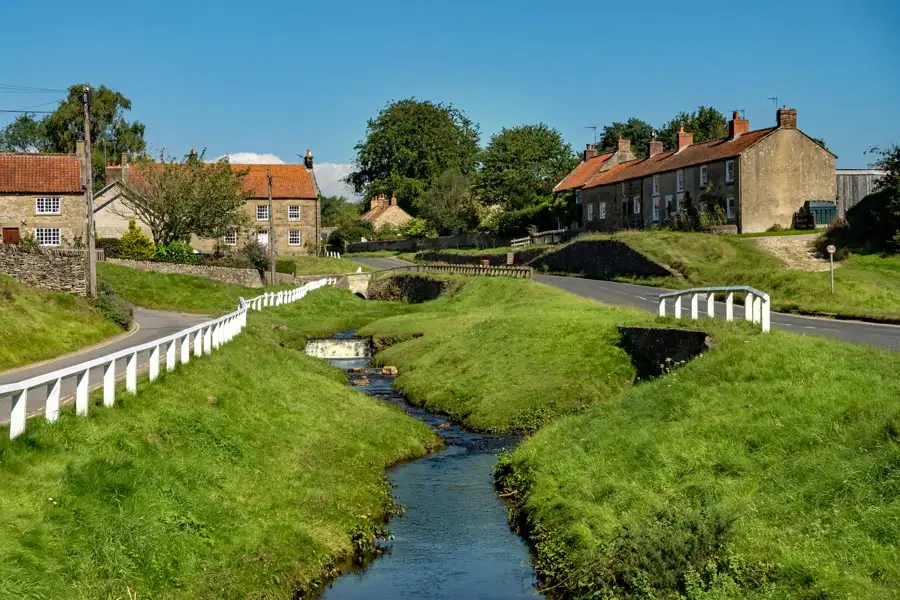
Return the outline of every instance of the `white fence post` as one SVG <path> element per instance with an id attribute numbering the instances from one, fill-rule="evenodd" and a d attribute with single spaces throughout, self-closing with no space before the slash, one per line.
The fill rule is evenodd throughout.
<path id="1" fill-rule="evenodd" d="M 109 407 L 113 406 L 115 397 L 115 360 L 111 360 L 104 368 L 103 389 L 104 406 Z"/>
<path id="2" fill-rule="evenodd" d="M 695 293 L 691 295 L 691 319 L 696 321 L 699 317 L 699 293 Z"/>
<path id="3" fill-rule="evenodd" d="M 674 315 L 676 319 L 681 319 L 682 301 L 682 297 L 678 296 L 675 300 L 674 305 Z"/>
<path id="4" fill-rule="evenodd" d="M 658 316 L 661 317 L 665 317 L 666 315 L 666 302 L 665 298 L 660 298 L 659 301 Z"/>
<path id="5" fill-rule="evenodd" d="M 766 297 L 762 302 L 762 306 L 761 309 L 762 313 L 761 318 L 761 328 L 762 332 L 769 332 L 771 324 L 770 319 L 770 298 Z"/>
<path id="6" fill-rule="evenodd" d="M 27 411 L 27 389 L 13 393 L 12 397 L 10 419 L 10 439 L 14 439 L 23 433 L 25 430 Z"/>
<path id="7" fill-rule="evenodd" d="M 734 292 L 728 292 L 726 296 L 726 321 L 733 321 L 734 315 Z"/>
<path id="8" fill-rule="evenodd" d="M 762 298 L 760 296 L 754 296 L 753 309 L 753 323 L 761 323 Z"/>
<path id="9" fill-rule="evenodd" d="M 76 390 L 76 400 L 75 398 L 76 412 L 76 416 L 86 416 L 88 412 L 89 378 L 89 369 L 86 369 L 77 375 Z"/>
<path id="10" fill-rule="evenodd" d="M 126 391 L 132 394 L 136 394 L 137 372 L 137 352 L 133 352 L 127 359 L 126 370 Z"/>
<path id="11" fill-rule="evenodd" d="M 151 382 L 157 379 L 159 375 L 160 351 L 160 345 L 156 345 L 152 350 L 149 359 L 148 378 Z"/>
<path id="12" fill-rule="evenodd" d="M 203 353 L 207 355 L 211 354 L 212 350 L 212 344 L 213 326 L 207 326 L 204 331 L 203 338 Z"/>
<path id="13" fill-rule="evenodd" d="M 715 314 L 715 295 L 712 291 L 707 294 L 707 305 L 706 310 L 708 318 L 714 318 Z"/>
<path id="14" fill-rule="evenodd" d="M 166 353 L 166 371 L 169 372 L 175 370 L 176 364 L 177 340 L 173 339 L 168 343 Z"/>
<path id="15" fill-rule="evenodd" d="M 54 422 L 58 420 L 59 414 L 61 383 L 61 378 L 57 378 L 52 382 L 47 385 L 47 391 L 45 405 L 45 417 L 50 422 Z"/>
<path id="16" fill-rule="evenodd" d="M 203 352 L 203 345 L 204 331 L 202 328 L 197 330 L 194 334 L 194 356 L 198 357 L 202 356 Z"/>
<path id="17" fill-rule="evenodd" d="M 753 299 L 754 297 L 752 293 L 747 292 L 745 295 L 744 306 L 744 320 L 748 322 L 753 322 L 753 307 L 754 303 Z"/>

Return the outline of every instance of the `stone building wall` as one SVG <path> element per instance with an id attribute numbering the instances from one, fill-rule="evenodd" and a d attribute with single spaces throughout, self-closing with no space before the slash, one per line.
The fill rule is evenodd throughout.
<path id="1" fill-rule="evenodd" d="M 47 290 L 70 293 L 83 296 L 87 295 L 87 277 L 84 253 L 62 254 L 51 250 L 29 251 L 23 250 L 13 245 L 0 245 L 0 273 L 11 276 L 23 284 Z"/>
<path id="2" fill-rule="evenodd" d="M 150 271 L 167 274 L 176 274 L 191 275 L 251 288 L 259 288 L 263 287 L 262 279 L 256 269 L 248 269 L 203 265 L 193 265 L 119 259 L 108 259 L 107 262 L 131 267 L 139 270 Z"/>
<path id="3" fill-rule="evenodd" d="M 84 241 L 87 211 L 84 195 L 38 194 L 18 194 L 4 195 L 0 194 L 0 227 L 18 229 L 20 238 L 35 236 L 35 228 L 60 228 L 60 247 L 72 247 L 75 239 L 80 238 Z M 37 214 L 36 198 L 47 197 L 60 198 L 60 214 Z"/>

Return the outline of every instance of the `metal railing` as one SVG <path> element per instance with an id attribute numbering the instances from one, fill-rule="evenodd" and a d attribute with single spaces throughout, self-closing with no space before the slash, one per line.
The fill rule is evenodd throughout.
<path id="1" fill-rule="evenodd" d="M 682 309 L 682 298 L 690 297 L 690 319 L 699 319 L 699 305 L 701 296 L 705 296 L 706 308 L 706 316 L 711 318 L 715 317 L 715 294 L 725 294 L 725 321 L 734 321 L 734 293 L 744 293 L 744 320 L 760 324 L 762 332 L 769 332 L 771 324 L 770 313 L 771 302 L 769 295 L 749 286 L 722 286 L 714 287 L 694 288 L 666 293 L 659 295 L 659 317 L 666 317 L 666 299 L 674 298 L 674 317 L 680 320 Z"/>
<path id="2" fill-rule="evenodd" d="M 377 271 L 372 275 L 379 275 L 394 272 L 418 272 L 443 273 L 478 276 L 503 276 L 517 278 L 532 278 L 533 272 L 532 267 L 498 266 L 486 266 L 459 264 L 414 264 Z"/>
<path id="3" fill-rule="evenodd" d="M 173 371 L 178 363 L 187 364 L 192 354 L 196 357 L 207 355 L 232 339 L 245 328 L 248 311 L 295 302 L 314 290 L 334 283 L 334 278 L 324 278 L 290 290 L 269 292 L 248 300 L 239 297 L 237 310 L 219 318 L 199 324 L 165 337 L 108 354 L 104 356 L 10 384 L 0 385 L 0 397 L 11 396 L 10 438 L 14 439 L 24 432 L 28 415 L 27 404 L 29 390 L 46 386 L 45 418 L 54 423 L 59 417 L 63 379 L 75 377 L 75 408 L 77 416 L 86 416 L 88 412 L 88 399 L 90 388 L 90 370 L 102 367 L 103 406 L 113 407 L 116 390 L 116 360 L 125 359 L 125 391 L 132 394 L 137 392 L 138 354 L 150 351 L 148 377 L 151 382 L 159 377 L 163 353 L 166 371 Z"/>

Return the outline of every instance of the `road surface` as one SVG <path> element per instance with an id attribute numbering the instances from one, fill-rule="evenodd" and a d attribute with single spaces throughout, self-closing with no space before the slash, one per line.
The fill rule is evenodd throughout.
<path id="1" fill-rule="evenodd" d="M 886 325 L 803 316 L 772 312 L 771 317 L 771 327 L 797 333 L 813 335 L 884 348 L 893 351 L 900 351 L 900 326 Z M 577 295 L 604 303 L 634 307 L 654 313 L 658 310 L 658 295 L 668 290 L 655 287 L 563 276 L 534 275 L 535 281 L 562 289 Z M 380 269 L 386 269 L 413 264 L 396 258 L 354 258 L 352 260 Z M 725 304 L 717 303 L 715 308 L 717 315 L 725 315 Z M 735 306 L 735 318 L 743 316 L 743 306 Z M 705 314 L 705 302 L 701 302 L 701 314 Z M 671 315 L 672 307 L 671 300 L 667 305 Z"/>

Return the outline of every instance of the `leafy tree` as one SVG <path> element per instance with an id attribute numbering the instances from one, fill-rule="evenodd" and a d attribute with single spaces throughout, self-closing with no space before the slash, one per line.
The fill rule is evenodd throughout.
<path id="1" fill-rule="evenodd" d="M 164 158 L 159 163 L 144 159 L 135 162 L 127 179 L 128 188 L 122 198 L 123 214 L 132 213 L 149 226 L 156 244 L 169 244 L 174 241 L 188 239 L 191 234 L 211 238 L 218 238 L 245 225 L 245 218 L 240 209 L 246 202 L 247 194 L 241 182 L 247 171 L 234 170 L 225 158 L 213 163 L 203 163 L 203 152 L 199 155 L 192 153 L 182 161 Z"/>
<path id="2" fill-rule="evenodd" d="M 658 132 L 657 139 L 663 142 L 664 147 L 668 150 L 674 150 L 677 145 L 677 134 L 682 126 L 686 132 L 693 133 L 693 143 L 702 143 L 728 136 L 728 124 L 725 116 L 713 107 L 700 106 L 695 112 L 681 112 L 672 119 Z"/>
<path id="3" fill-rule="evenodd" d="M 388 104 L 375 119 L 368 120 L 366 138 L 356 145 L 356 170 L 346 178 L 358 194 L 363 192 L 368 199 L 382 193 L 389 197 L 393 194 L 403 208 L 411 212 L 415 212 L 415 202 L 429 187 L 438 175 L 452 168 L 466 176 L 475 172 L 479 153 L 479 129 L 464 113 L 451 105 L 410 98 Z"/>
<path id="4" fill-rule="evenodd" d="M 653 127 L 645 121 L 635 118 L 630 118 L 626 123 L 615 122 L 604 127 L 602 137 L 599 144 L 602 152 L 611 152 L 616 150 L 618 146 L 618 140 L 620 136 L 631 141 L 631 151 L 637 158 L 643 158 L 647 156 L 649 143 L 653 135 Z"/>
<path id="5" fill-rule="evenodd" d="M 430 222 L 421 218 L 412 218 L 403 225 L 400 229 L 400 234 L 407 238 L 424 238 L 437 237 L 438 233 Z"/>
<path id="6" fill-rule="evenodd" d="M 482 156 L 482 168 L 479 174 L 478 191 L 482 200 L 489 204 L 500 204 L 510 211 L 539 204 L 549 197 L 555 184 L 577 165 L 578 161 L 569 144 L 565 143 L 558 131 L 544 124 L 506 128 L 492 137 Z"/>
<path id="7" fill-rule="evenodd" d="M 349 201 L 346 197 L 340 196 L 323 196 L 321 199 L 321 213 L 322 225 L 325 227 L 332 227 L 337 226 L 348 218 L 355 219 L 361 214 L 361 210 L 365 205 L 362 203 L 354 203 Z"/>
<path id="8" fill-rule="evenodd" d="M 900 200 L 900 145 L 894 145 L 888 148 L 873 148 L 869 151 L 880 156 L 873 165 L 876 169 L 884 170 L 886 175 L 877 182 L 877 189 L 880 191 L 886 191 L 894 195 L 899 202 Z"/>
<path id="9" fill-rule="evenodd" d="M 448 170 L 439 176 L 425 193 L 417 200 L 419 217 L 423 218 L 439 235 L 453 235 L 473 229 L 478 225 L 478 202 L 473 193 L 473 176 L 464 175 L 454 170 Z"/>
<path id="10" fill-rule="evenodd" d="M 370 240 L 374 239 L 376 235 L 371 222 L 355 219 L 355 220 L 343 222 L 328 236 L 328 245 L 334 247 L 343 249 L 346 244 L 359 242 L 363 238 Z"/>
<path id="11" fill-rule="evenodd" d="M 32 114 L 21 114 L 0 132 L 0 151 L 7 152 L 42 152 L 47 151 L 49 144 L 42 125 L 42 121 L 36 120 Z"/>

